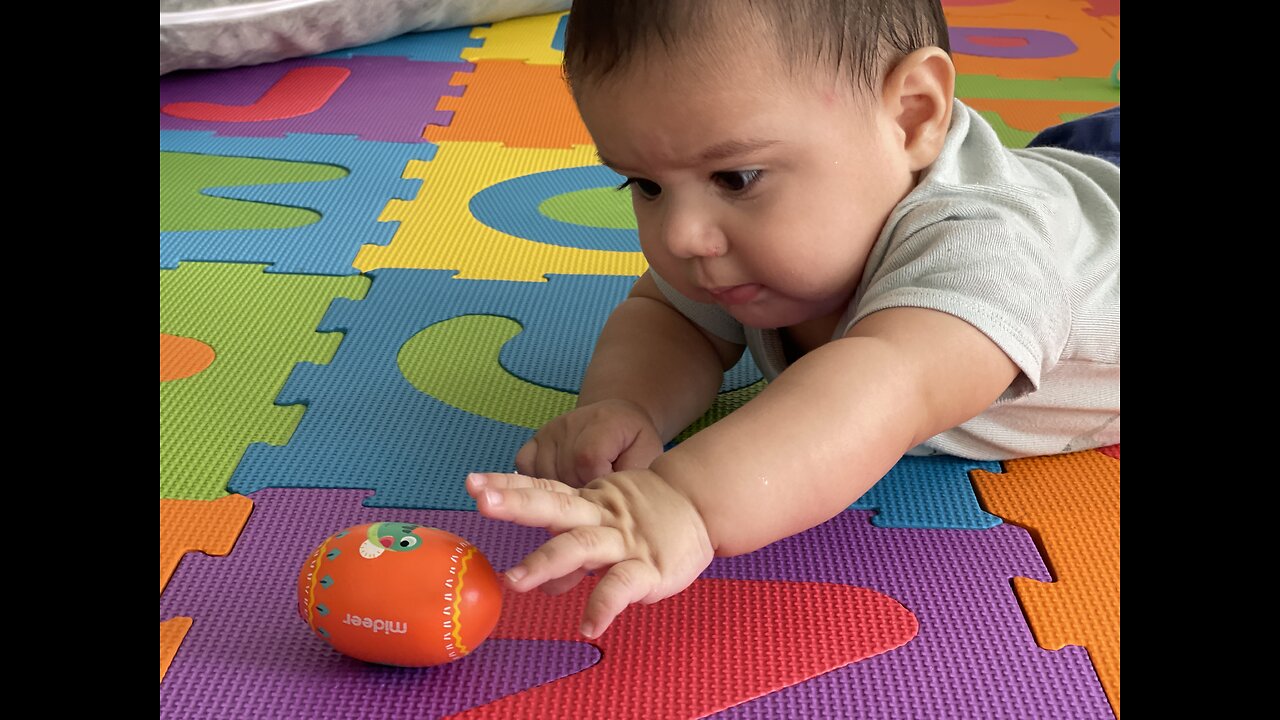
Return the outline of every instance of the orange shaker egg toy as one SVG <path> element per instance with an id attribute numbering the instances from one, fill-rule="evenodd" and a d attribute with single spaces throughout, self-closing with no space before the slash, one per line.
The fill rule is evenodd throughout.
<path id="1" fill-rule="evenodd" d="M 346 655 L 369 662 L 410 667 L 441 665 L 465 656 L 488 637 L 498 621 L 501 608 L 501 584 L 486 557 L 472 543 L 447 531 L 410 524 L 385 522 L 355 526 L 329 537 L 312 553 L 300 571 L 298 586 L 299 613 L 318 636 Z"/>

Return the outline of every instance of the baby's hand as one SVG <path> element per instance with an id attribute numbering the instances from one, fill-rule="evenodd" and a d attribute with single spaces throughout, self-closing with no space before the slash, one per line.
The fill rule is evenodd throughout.
<path id="1" fill-rule="evenodd" d="M 616 471 L 647 468 L 663 451 L 662 441 L 649 415 L 636 404 L 621 400 L 606 400 L 578 408 L 549 422 L 519 450 L 516 456 L 516 467 L 522 474 L 556 480 L 575 487 L 580 487 L 603 475 Z"/>
<path id="2" fill-rule="evenodd" d="M 590 569 L 609 568 L 588 598 L 580 631 L 589 638 L 597 638 L 628 605 L 638 602 L 648 604 L 676 594 L 691 584 L 713 559 L 714 551 L 702 517 L 691 501 L 650 469 L 612 473 L 579 490 L 555 481 L 512 474 L 470 474 L 466 486 L 484 516 L 547 529 L 557 534 L 507 572 L 508 584 L 519 593 L 541 587 L 551 595 L 569 591 Z"/>

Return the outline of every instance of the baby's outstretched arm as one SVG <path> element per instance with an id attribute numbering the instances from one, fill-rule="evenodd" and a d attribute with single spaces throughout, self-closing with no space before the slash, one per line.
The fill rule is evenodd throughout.
<path id="1" fill-rule="evenodd" d="M 576 409 L 549 422 L 516 454 L 516 466 L 520 472 L 579 486 L 615 470 L 645 468 L 662 453 L 662 446 L 706 411 L 715 398 L 725 370 L 739 359 L 744 348 L 716 337 L 695 326 L 669 303 L 647 273 L 638 280 L 627 299 L 614 310 L 598 340 L 581 389 Z"/>
<path id="2" fill-rule="evenodd" d="M 740 555 L 824 522 L 856 500 L 911 447 L 982 412 L 1011 384 L 1019 370 L 989 338 L 962 320 L 937 311 L 897 307 L 869 315 L 846 334 L 801 358 L 744 407 L 657 459 L 648 470 L 632 470 L 603 476 L 581 490 L 518 476 L 472 475 L 467 484 L 482 514 L 560 533 L 508 572 L 511 587 L 520 592 L 547 584 L 551 591 L 567 590 L 588 570 L 610 567 L 591 595 L 583 616 L 584 634 L 597 637 L 628 604 L 668 598 L 691 583 L 714 556 Z"/>

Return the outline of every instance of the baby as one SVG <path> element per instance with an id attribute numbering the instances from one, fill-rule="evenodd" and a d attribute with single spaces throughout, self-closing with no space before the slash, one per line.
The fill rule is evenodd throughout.
<path id="1" fill-rule="evenodd" d="M 943 453 L 986 460 L 1073 451 L 1120 442 L 1119 110 L 1088 119 L 1083 127 L 1114 134 L 1114 143 L 1091 155 L 1060 148 L 1005 149 L 980 115 L 954 98 L 956 74 L 939 0 L 759 0 L 751 3 L 638 0 L 576 0 L 565 40 L 565 69 L 576 101 L 603 163 L 627 178 L 648 270 L 611 316 L 599 339 L 575 409 L 547 424 L 517 453 L 517 474 L 472 474 L 466 485 L 484 516 L 550 529 L 555 536 L 506 573 L 514 591 L 566 592 L 592 570 L 605 570 L 587 601 L 580 631 L 597 638 L 629 604 L 655 602 L 687 588 L 715 557 L 742 554 L 820 524 L 854 503 L 905 454 Z M 747 347 L 771 383 L 743 407 L 666 453 L 663 446 L 711 406 L 723 378 Z M 1054 130 L 1071 140 L 1079 126 Z"/>

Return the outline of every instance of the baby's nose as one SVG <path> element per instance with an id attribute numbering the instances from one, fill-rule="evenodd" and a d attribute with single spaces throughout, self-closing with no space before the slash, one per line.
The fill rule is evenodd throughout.
<path id="1" fill-rule="evenodd" d="M 669 252 L 676 257 L 686 259 L 701 257 L 716 257 L 724 254 L 727 249 L 726 239 L 715 221 L 711 218 L 694 210 L 686 210 L 682 212 L 672 212 L 668 217 L 664 229 L 664 242 Z"/>

